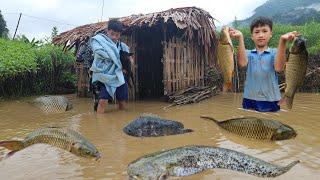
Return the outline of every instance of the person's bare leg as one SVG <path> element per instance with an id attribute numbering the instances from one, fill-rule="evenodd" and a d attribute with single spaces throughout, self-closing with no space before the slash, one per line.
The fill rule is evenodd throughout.
<path id="1" fill-rule="evenodd" d="M 121 110 L 125 110 L 126 108 L 126 101 L 119 101 L 119 109 Z"/>
<path id="2" fill-rule="evenodd" d="M 97 113 L 101 114 L 104 113 L 107 103 L 107 100 L 103 99 L 100 99 L 98 105 L 97 109 Z"/>

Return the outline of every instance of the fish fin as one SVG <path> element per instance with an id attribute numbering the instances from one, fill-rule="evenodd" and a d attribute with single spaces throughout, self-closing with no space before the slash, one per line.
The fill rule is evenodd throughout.
<path id="1" fill-rule="evenodd" d="M 18 151 L 11 151 L 6 155 L 6 159 L 7 158 L 11 156 L 17 152 Z"/>
<path id="2" fill-rule="evenodd" d="M 199 116 L 202 118 L 211 120 L 218 124 L 220 122 L 215 119 L 211 117 L 204 115 Z"/>
<path id="3" fill-rule="evenodd" d="M 233 84 L 234 83 L 230 82 L 226 84 L 228 85 L 227 86 L 228 90 L 232 91 Z"/>
<path id="4" fill-rule="evenodd" d="M 13 140 L 11 141 L 0 141 L 0 146 L 1 146 L 13 151 L 18 151 L 24 148 L 24 146 L 22 142 L 22 141 Z"/>
<path id="5" fill-rule="evenodd" d="M 297 161 L 294 161 L 286 166 L 282 168 L 283 173 L 287 172 L 288 171 L 294 166 L 299 163 L 301 162 L 299 160 L 295 160 Z"/>
<path id="6" fill-rule="evenodd" d="M 157 178 L 160 180 L 167 180 L 169 177 L 169 175 L 167 174 L 162 174 Z"/>
<path id="7" fill-rule="evenodd" d="M 42 128 L 46 128 L 59 129 L 64 127 L 54 124 L 50 124 L 45 126 Z"/>
<path id="8" fill-rule="evenodd" d="M 223 87 L 223 92 L 225 92 L 232 91 L 233 83 L 231 82 L 226 82 Z"/>
<path id="9" fill-rule="evenodd" d="M 139 116 L 141 117 L 148 117 L 157 118 L 161 118 L 159 115 L 151 113 L 143 113 L 143 114 Z"/>
<path id="10" fill-rule="evenodd" d="M 195 132 L 191 129 L 182 129 L 180 132 L 180 134 L 188 133 L 193 132 Z"/>
<path id="11" fill-rule="evenodd" d="M 295 97 L 286 97 L 285 100 L 286 104 L 288 109 L 292 109 L 293 103 L 293 98 Z"/>

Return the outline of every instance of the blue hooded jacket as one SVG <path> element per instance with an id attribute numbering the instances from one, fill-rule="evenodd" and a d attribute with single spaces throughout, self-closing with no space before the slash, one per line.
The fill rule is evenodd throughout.
<path id="1" fill-rule="evenodd" d="M 93 72 L 92 77 L 92 83 L 98 81 L 102 82 L 105 86 L 107 91 L 113 99 L 115 94 L 116 88 L 124 84 L 125 82 L 122 70 L 122 67 L 120 59 L 119 51 L 115 43 L 107 36 L 103 34 L 99 33 L 90 39 L 90 44 L 92 48 L 94 55 L 94 59 L 92 65 L 90 69 Z"/>

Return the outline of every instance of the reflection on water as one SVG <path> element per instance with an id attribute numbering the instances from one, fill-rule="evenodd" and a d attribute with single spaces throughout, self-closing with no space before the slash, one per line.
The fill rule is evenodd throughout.
<path id="1" fill-rule="evenodd" d="M 223 147 L 236 150 L 262 159 L 275 164 L 284 165 L 298 159 L 302 162 L 283 175 L 274 179 L 317 179 L 320 174 L 320 95 L 314 94 L 297 94 L 294 101 L 293 110 L 282 109 L 279 113 L 260 113 L 241 109 L 241 95 L 230 94 L 216 96 L 197 104 L 175 107 L 163 110 L 167 103 L 152 101 L 139 101 L 134 103 L 130 102 L 127 111 L 119 111 L 113 106 L 109 106 L 108 113 L 99 116 L 93 113 L 90 99 L 80 99 L 70 96 L 74 105 L 74 109 L 65 113 L 47 115 L 42 113 L 36 108 L 28 103 L 28 99 L 0 102 L 0 140 L 20 139 L 24 138 L 26 134 L 39 127 L 51 125 L 68 126 L 79 131 L 96 145 L 102 154 L 100 161 L 96 161 L 75 156 L 60 149 L 46 145 L 35 145 L 18 152 L 9 158 L 4 158 L 8 151 L 0 147 L 0 179 L 100 179 L 127 179 L 126 168 L 129 163 L 141 156 L 157 151 L 191 144 Z M 199 118 L 203 113 L 221 120 L 248 115 L 278 120 L 293 127 L 299 135 L 294 139 L 276 142 L 252 140 L 243 138 L 230 133 L 218 127 L 215 123 Z M 181 135 L 151 138 L 138 138 L 126 135 L 122 132 L 122 128 L 143 113 L 153 113 L 165 118 L 182 122 L 186 128 L 192 128 L 194 132 Z M 228 170 L 214 169 L 182 179 L 260 179 L 253 176 Z"/>

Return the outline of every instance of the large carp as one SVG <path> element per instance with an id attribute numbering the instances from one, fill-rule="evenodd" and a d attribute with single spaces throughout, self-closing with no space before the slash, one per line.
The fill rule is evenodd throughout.
<path id="1" fill-rule="evenodd" d="M 284 95 L 284 99 L 288 108 L 288 109 L 292 109 L 293 101 L 293 100 L 295 93 L 302 84 L 304 80 L 307 68 L 308 62 L 308 53 L 306 47 L 306 43 L 304 39 L 300 36 L 299 36 L 295 38 L 293 43 L 289 51 L 289 53 L 288 62 L 286 63 L 285 74 L 285 78 L 286 86 Z"/>
<path id="2" fill-rule="evenodd" d="M 189 129 L 184 129 L 184 125 L 182 123 L 175 121 L 170 120 L 166 120 L 154 115 L 144 115 L 131 122 L 125 127 L 123 129 L 124 132 L 129 135 L 139 137 L 153 137 L 169 135 L 183 134 L 184 133 L 193 132 L 193 130 Z"/>
<path id="3" fill-rule="evenodd" d="M 52 145 L 70 152 L 76 155 L 86 157 L 91 157 L 100 158 L 100 154 L 95 146 L 91 143 L 84 137 L 76 131 L 67 128 L 53 127 L 46 127 L 44 128 L 39 128 L 27 135 L 25 139 L 21 141 L 0 141 L 0 146 L 4 147 L 12 151 L 8 154 L 10 155 L 31 145 L 40 143 Z"/>
<path id="4" fill-rule="evenodd" d="M 234 72 L 234 55 L 233 46 L 229 33 L 229 27 L 225 26 L 224 26 L 221 31 L 220 37 L 218 42 L 217 53 L 217 60 L 218 64 L 220 67 L 224 81 L 223 91 L 225 92 L 229 90 L 232 90 L 232 79 Z"/>
<path id="5" fill-rule="evenodd" d="M 236 118 L 230 119 L 223 121 L 220 122 L 215 119 L 211 117 L 205 116 L 201 116 L 201 118 L 204 118 L 209 119 L 213 121 L 222 128 L 228 131 L 247 138 L 266 140 L 284 140 L 292 138 L 296 136 L 297 134 L 295 130 L 291 127 L 280 122 L 279 121 L 266 119 L 253 117 L 248 117 Z"/>
<path id="6" fill-rule="evenodd" d="M 57 96 L 51 95 L 49 96 L 42 96 L 35 99 L 33 103 L 43 111 L 43 112 L 48 113 L 53 113 L 64 112 L 69 110 L 73 108 L 72 104 L 66 97 L 62 96 Z"/>
<path id="7" fill-rule="evenodd" d="M 219 168 L 224 169 L 228 169 L 253 175 L 263 177 L 276 177 L 288 171 L 300 161 L 295 161 L 284 167 L 272 164 L 262 160 L 240 152 L 223 148 L 204 146 L 185 146 L 177 148 L 153 153 L 142 157 L 130 163 L 127 168 L 127 173 L 130 179 L 148 180 L 165 179 L 169 178 L 171 176 L 188 176 L 210 169 Z"/>

